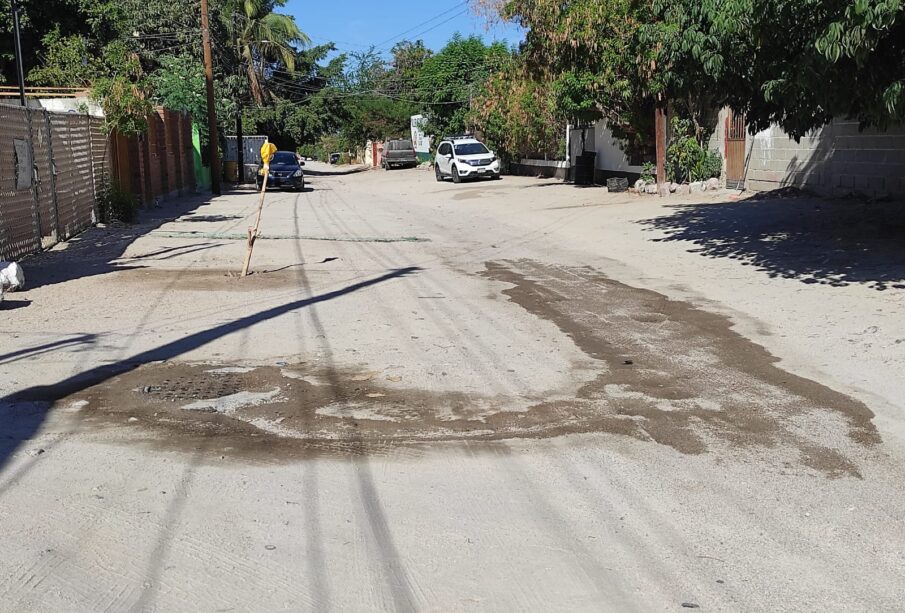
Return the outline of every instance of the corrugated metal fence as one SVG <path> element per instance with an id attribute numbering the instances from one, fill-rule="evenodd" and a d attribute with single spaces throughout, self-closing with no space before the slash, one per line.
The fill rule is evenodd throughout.
<path id="1" fill-rule="evenodd" d="M 14 260 L 67 239 L 97 222 L 97 197 L 106 187 L 110 174 L 110 161 L 108 141 L 102 129 L 103 119 L 72 113 L 55 113 L 0 104 L 0 260 Z"/>

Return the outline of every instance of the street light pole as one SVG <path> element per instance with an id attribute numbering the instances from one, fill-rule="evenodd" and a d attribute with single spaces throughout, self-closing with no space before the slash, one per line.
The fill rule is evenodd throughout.
<path id="1" fill-rule="evenodd" d="M 24 79 L 24 73 L 20 35 L 20 25 L 18 8 L 18 4 L 17 0 L 11 0 L 11 7 L 14 25 L 14 44 L 19 87 L 20 103 L 24 108 L 26 105 L 26 101 Z"/>

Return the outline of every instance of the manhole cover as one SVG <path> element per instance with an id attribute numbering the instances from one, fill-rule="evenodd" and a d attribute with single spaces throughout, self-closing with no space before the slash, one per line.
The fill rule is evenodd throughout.
<path id="1" fill-rule="evenodd" d="M 172 402 L 190 400 L 219 398 L 239 393 L 243 388 L 238 376 L 227 374 L 205 373 L 201 377 L 177 377 L 170 379 L 165 379 L 161 382 L 139 388 L 139 392 L 150 395 L 158 399 Z"/>

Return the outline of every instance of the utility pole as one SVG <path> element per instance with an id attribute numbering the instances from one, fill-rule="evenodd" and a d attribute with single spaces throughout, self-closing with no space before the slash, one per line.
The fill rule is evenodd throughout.
<path id="1" fill-rule="evenodd" d="M 245 182 L 244 155 L 244 140 L 242 120 L 242 114 L 243 112 L 241 99 L 237 101 L 236 120 L 237 165 L 238 167 L 238 183 L 241 187 Z M 243 58 L 241 50 L 238 38 L 236 38 L 237 57 Z M 234 29 L 237 25 L 238 17 L 238 13 L 234 11 L 232 17 Z M 244 62 L 240 61 L 236 71 L 241 75 L 242 63 Z"/>
<path id="2" fill-rule="evenodd" d="M 208 0 L 201 0 L 201 24 L 206 87 L 209 136 L 209 152 L 211 172 L 211 184 L 212 194 L 221 195 L 220 178 L 219 141 L 218 137 L 214 93 L 212 56 L 209 27 L 208 8 Z"/>
<path id="3" fill-rule="evenodd" d="M 238 106 L 236 118 L 236 131 L 237 153 L 238 179 L 239 186 L 245 183 L 244 168 L 244 140 L 242 120 L 242 109 L 241 102 Z"/>
<path id="4" fill-rule="evenodd" d="M 655 112 L 655 131 L 656 153 L 656 178 L 658 191 L 666 181 L 666 168 L 667 128 L 666 103 L 661 96 L 658 96 Z"/>
<path id="5" fill-rule="evenodd" d="M 23 107 L 27 106 L 25 93 L 23 61 L 20 34 L 20 25 L 18 4 L 17 0 L 11 0 L 11 8 L 14 25 L 14 44 L 19 85 L 19 90 L 20 102 Z"/>

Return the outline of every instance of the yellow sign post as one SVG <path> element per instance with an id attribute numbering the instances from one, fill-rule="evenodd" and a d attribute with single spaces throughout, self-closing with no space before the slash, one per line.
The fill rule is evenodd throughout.
<path id="1" fill-rule="evenodd" d="M 257 238 L 259 229 L 267 186 L 269 171 L 269 164 L 273 156 L 277 152 L 277 147 L 273 143 L 265 142 L 262 146 L 260 151 L 263 164 L 262 174 L 263 174 L 262 184 L 256 221 L 254 228 L 248 228 L 247 250 L 241 276 L 243 277 L 247 276 L 250 265 L 254 244 Z"/>

